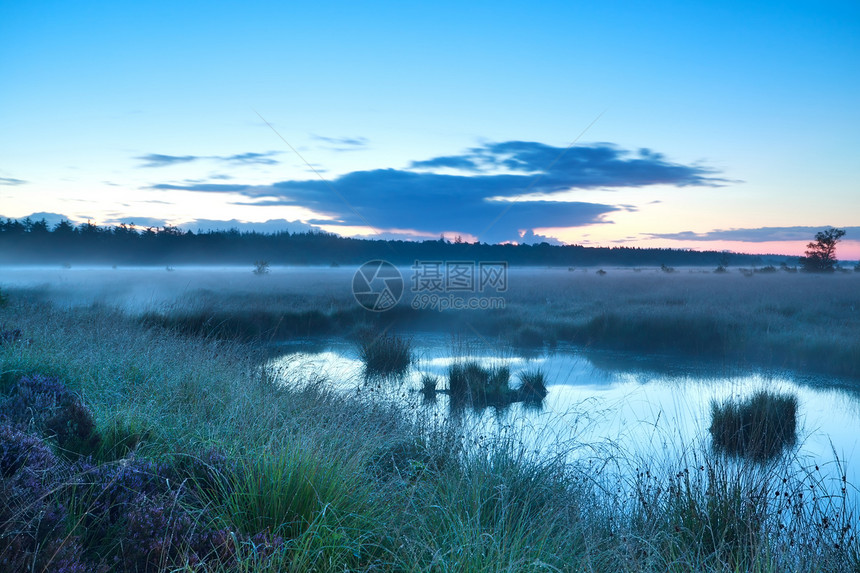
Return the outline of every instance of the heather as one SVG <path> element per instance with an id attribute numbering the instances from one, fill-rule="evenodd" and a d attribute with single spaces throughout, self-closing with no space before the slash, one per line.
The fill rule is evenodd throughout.
<path id="1" fill-rule="evenodd" d="M 844 571 L 858 567 L 853 490 L 838 459 L 816 466 L 794 456 L 790 446 L 768 460 L 719 452 L 705 427 L 699 440 L 667 446 L 655 455 L 627 451 L 610 441 L 594 443 L 573 437 L 542 453 L 510 431 L 478 435 L 458 418 L 424 417 L 366 394 L 344 395 L 329 390 L 326 381 L 309 372 L 307 379 L 279 380 L 265 366 L 267 357 L 257 345 L 212 337 L 194 337 L 142 323 L 134 316 L 102 306 L 64 307 L 17 297 L 14 292 L 0 322 L 23 332 L 20 340 L 0 346 L 0 386 L 3 396 L 0 454 L 3 482 L 0 558 L 7 569 L 46 571 L 707 571 Z M 532 368 L 515 377 L 497 366 L 462 363 L 470 400 L 512 391 L 539 398 L 545 391 L 546 373 Z M 420 383 L 428 395 L 451 384 L 451 379 L 426 379 Z"/>
<path id="2" fill-rule="evenodd" d="M 0 419 L 43 435 L 47 438 L 55 441 L 59 449 L 68 456 L 91 455 L 99 445 L 100 438 L 95 432 L 95 422 L 89 408 L 57 378 L 43 376 L 37 374 L 32 376 L 23 376 L 15 383 L 7 397 L 0 404 Z"/>

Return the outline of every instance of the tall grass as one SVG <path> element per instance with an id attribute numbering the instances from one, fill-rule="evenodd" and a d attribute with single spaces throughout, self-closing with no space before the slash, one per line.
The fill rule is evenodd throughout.
<path id="1" fill-rule="evenodd" d="M 420 391 L 428 401 L 435 399 L 438 385 L 438 377 L 426 373 L 421 376 L 421 386 Z"/>
<path id="2" fill-rule="evenodd" d="M 761 390 L 742 401 L 711 402 L 711 412 L 712 422 L 709 430 L 716 448 L 731 454 L 745 456 L 761 461 L 776 457 L 787 447 L 794 445 L 796 438 L 798 403 L 796 395 L 777 394 L 765 390 Z"/>
<path id="3" fill-rule="evenodd" d="M 359 355 L 365 365 L 365 371 L 367 375 L 402 376 L 407 372 L 414 360 L 409 340 L 400 336 L 382 333 L 378 334 L 373 331 L 364 331 L 359 336 L 358 345 Z"/>
<path id="4" fill-rule="evenodd" d="M 534 402 L 539 402 L 547 396 L 548 392 L 546 385 L 546 376 L 542 369 L 537 369 L 524 371 L 519 374 L 520 378 L 521 384 L 518 390 L 521 398 L 525 401 Z"/>
<path id="5" fill-rule="evenodd" d="M 583 444 L 559 445 L 558 455 L 539 454 L 512 434 L 466 444 L 466 426 L 402 411 L 390 405 L 328 393 L 324 386 L 274 380 L 262 365 L 266 357 L 254 347 L 212 338 L 190 338 L 159 328 L 147 328 L 134 319 L 105 308 L 62 309 L 13 298 L 0 315 L 0 322 L 20 329 L 31 343 L 0 345 L 0 377 L 8 394 L 21 377 L 38 373 L 62 379 L 91 411 L 103 453 L 86 462 L 64 460 L 49 437 L 27 436 L 12 429 L 0 431 L 0 447 L 22 445 L 39 454 L 30 463 L 2 473 L 4 492 L 16 492 L 0 500 L 0 541 L 16 539 L 10 532 L 27 530 L 33 545 L 0 545 L 0 558 L 32 571 L 77 562 L 85 570 L 204 571 L 851 571 L 860 566 L 850 488 L 837 466 L 828 473 L 806 468 L 789 456 L 767 465 L 712 453 L 706 444 L 690 444 L 661 460 Z M 47 516 L 45 502 L 63 505 L 51 529 L 35 529 L 34 516 Z M 43 495 L 13 487 L 36 475 Z M 483 373 L 473 375 L 488 388 L 501 387 L 500 379 Z M 61 551 L 64 538 L 75 546 Z"/>
<path id="6" fill-rule="evenodd" d="M 629 516 L 628 526 L 640 532 L 641 538 L 625 538 L 633 551 L 643 552 L 652 569 L 681 570 L 776 571 L 851 570 L 858 566 L 857 557 L 849 548 L 858 544 L 854 531 L 856 515 L 847 500 L 844 487 L 839 494 L 843 471 L 837 462 L 830 476 L 817 467 L 807 470 L 790 458 L 778 463 L 766 464 L 711 454 L 704 448 L 688 450 L 677 462 L 658 462 L 642 460 L 632 481 L 633 494 L 626 509 Z"/>
<path id="7" fill-rule="evenodd" d="M 477 406 L 495 405 L 499 406 L 509 404 L 518 399 L 519 394 L 510 387 L 510 369 L 506 366 L 500 365 L 489 367 L 483 367 L 477 362 L 472 360 L 461 363 L 453 363 L 448 370 L 448 379 L 449 393 L 453 404 L 467 402 Z"/>

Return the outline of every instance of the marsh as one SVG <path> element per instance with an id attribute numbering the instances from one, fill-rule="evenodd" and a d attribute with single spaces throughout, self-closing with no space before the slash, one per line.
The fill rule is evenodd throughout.
<path id="1" fill-rule="evenodd" d="M 413 310 L 407 296 L 388 312 L 370 312 L 360 307 L 351 292 L 352 269 L 271 266 L 269 274 L 255 275 L 252 268 L 178 268 L 3 268 L 0 288 L 9 301 L 0 312 L 0 328 L 21 333 L 0 345 L 4 392 L 14 392 L 19 376 L 39 373 L 60 378 L 90 411 L 101 444 L 99 466 L 102 473 L 128 457 L 159 460 L 158 476 L 188 476 L 192 494 L 178 500 L 203 531 L 217 532 L 226 523 L 240 531 L 237 544 L 273 528 L 300 545 L 260 536 L 261 558 L 269 563 L 335 563 L 366 570 L 372 560 L 403 570 L 433 564 L 438 550 L 453 545 L 479 550 L 470 538 L 490 528 L 497 531 L 493 549 L 568 566 L 571 559 L 629 565 L 627 550 L 616 539 L 667 540 L 700 568 L 717 570 L 727 562 L 756 566 L 851 567 L 855 525 L 856 429 L 860 420 L 858 391 L 859 275 L 709 273 L 702 269 L 607 269 L 603 276 L 591 269 L 511 268 L 504 309 L 447 311 Z M 712 401 L 742 400 L 761 390 L 776 391 L 797 398 L 797 440 L 776 459 L 763 462 L 715 452 L 709 432 Z M 548 391 L 539 403 L 479 404 L 453 408 L 447 390 L 452 365 L 471 363 L 507 371 L 512 385 L 526 374 L 541 371 Z M 405 342 L 393 345 L 406 360 L 396 376 L 369 377 L 360 341 L 369 332 Z M 66 477 L 50 487 L 68 504 L 78 479 L 71 452 L 58 451 Z M 756 503 L 754 512 L 738 501 L 779 491 L 775 503 Z M 213 470 L 189 474 L 187 459 L 231 460 L 207 463 Z M 120 548 L 128 523 L 106 523 Z M 420 391 L 429 378 L 437 380 L 432 400 Z M 468 559 L 484 564 L 480 551 Z M 418 508 L 440 507 L 430 515 Z"/>

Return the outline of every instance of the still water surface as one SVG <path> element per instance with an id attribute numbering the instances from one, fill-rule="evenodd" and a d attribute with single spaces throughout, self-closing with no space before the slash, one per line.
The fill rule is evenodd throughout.
<path id="1" fill-rule="evenodd" d="M 832 463 L 836 457 L 846 466 L 849 483 L 860 484 L 860 470 L 852 465 L 860 443 L 860 394 L 850 381 L 785 371 L 704 366 L 675 358 L 649 359 L 621 353 L 587 351 L 574 347 L 560 347 L 527 353 L 486 344 L 478 340 L 453 340 L 437 334 L 420 334 L 412 338 L 417 360 L 410 372 L 401 380 L 367 380 L 355 344 L 344 340 L 305 341 L 279 346 L 270 362 L 286 384 L 311 381 L 364 398 L 395 401 L 418 413 L 442 416 L 458 415 L 483 434 L 515 431 L 519 437 L 537 449 L 565 448 L 571 443 L 610 443 L 644 458 L 666 458 L 708 438 L 711 400 L 741 399 L 763 388 L 797 395 L 799 405 L 797 454 L 810 465 Z M 490 408 L 452 412 L 445 393 L 438 393 L 435 401 L 428 401 L 418 390 L 424 373 L 439 377 L 438 388 L 445 388 L 447 369 L 454 361 L 476 360 L 484 366 L 508 365 L 513 385 L 519 384 L 518 373 L 539 368 L 546 374 L 549 393 L 540 409 L 517 403 L 503 409 Z"/>

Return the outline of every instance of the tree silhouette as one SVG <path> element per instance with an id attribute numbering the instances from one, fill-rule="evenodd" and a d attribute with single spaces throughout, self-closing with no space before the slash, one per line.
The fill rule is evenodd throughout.
<path id="1" fill-rule="evenodd" d="M 727 255 L 719 252 L 630 247 L 587 247 L 579 245 L 520 244 L 492 244 L 442 239 L 419 241 L 358 239 L 317 231 L 294 233 L 285 231 L 274 233 L 242 232 L 238 230 L 191 232 L 169 226 L 158 228 L 124 225 L 101 227 L 89 222 L 76 226 L 64 219 L 51 227 L 44 220 L 27 222 L 0 218 L 0 265 L 21 264 L 49 264 L 142 265 L 160 267 L 189 264 L 246 265 L 251 261 L 266 261 L 273 265 L 360 265 L 370 260 L 384 259 L 393 264 L 405 266 L 420 261 L 503 261 L 513 266 L 522 265 L 570 267 L 631 266 L 712 266 Z M 762 264 L 751 255 L 732 253 L 730 257 L 732 265 Z M 780 264 L 774 256 L 767 256 L 765 264 Z"/>
<path id="2" fill-rule="evenodd" d="M 800 265 L 805 272 L 833 272 L 837 261 L 835 254 L 836 245 L 842 237 L 846 234 L 845 230 L 832 227 L 816 234 L 815 241 L 807 244 L 806 256 L 799 259 Z"/>

